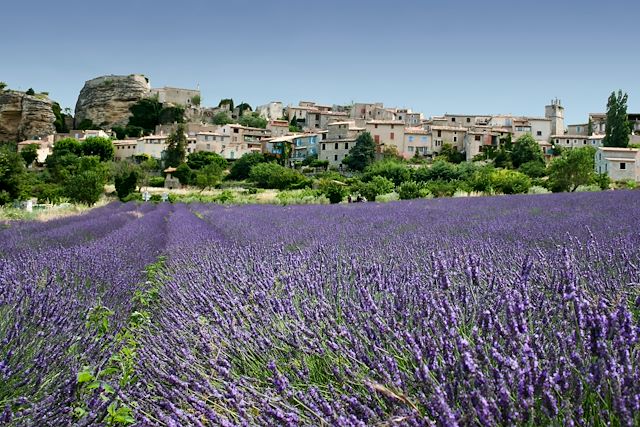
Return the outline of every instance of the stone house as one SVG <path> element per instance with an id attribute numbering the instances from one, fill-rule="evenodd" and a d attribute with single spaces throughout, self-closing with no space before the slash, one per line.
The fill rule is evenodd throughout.
<path id="1" fill-rule="evenodd" d="M 366 122 L 365 128 L 371 135 L 378 148 L 378 152 L 383 152 L 386 147 L 395 146 L 400 154 L 406 151 L 404 145 L 404 137 L 405 125 L 403 121 L 397 120 L 372 120 Z"/>
<path id="2" fill-rule="evenodd" d="M 284 136 L 290 134 L 289 129 L 289 123 L 285 120 L 270 120 L 265 128 L 271 132 L 271 137 L 277 137 Z"/>
<path id="3" fill-rule="evenodd" d="M 404 141 L 403 145 L 404 149 L 401 153 L 402 156 L 406 158 L 410 158 L 415 156 L 424 157 L 433 155 L 433 142 L 431 133 L 423 128 L 416 127 L 412 128 L 404 128 Z"/>
<path id="4" fill-rule="evenodd" d="M 328 125 L 328 131 L 326 139 L 319 142 L 318 159 L 328 161 L 330 166 L 340 167 L 342 162 L 356 142 L 358 135 L 366 129 L 355 126 L 355 121 L 343 121 L 341 122 L 334 122 Z"/>
<path id="5" fill-rule="evenodd" d="M 201 96 L 200 89 L 187 89 L 168 87 L 164 87 L 162 88 L 153 88 L 149 91 L 151 96 L 157 96 L 159 102 L 163 104 L 167 103 L 175 105 L 180 105 L 189 108 L 194 107 L 193 103 L 193 99 Z"/>
<path id="6" fill-rule="evenodd" d="M 636 182 L 640 182 L 640 150 L 633 148 L 598 147 L 595 157 L 595 169 L 597 173 L 607 173 L 611 179 L 615 181 L 626 180 L 631 180 Z"/>

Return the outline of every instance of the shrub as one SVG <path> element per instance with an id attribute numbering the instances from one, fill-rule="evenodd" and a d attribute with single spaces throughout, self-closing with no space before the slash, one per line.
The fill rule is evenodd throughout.
<path id="1" fill-rule="evenodd" d="M 284 190 L 285 189 L 296 189 L 305 187 L 310 185 L 310 181 L 299 172 L 295 170 L 281 166 L 275 163 L 259 163 L 251 168 L 249 176 L 249 180 L 255 183 L 258 187 Z"/>
<path id="2" fill-rule="evenodd" d="M 64 190 L 65 196 L 69 197 L 73 202 L 91 205 L 95 204 L 103 193 L 105 184 L 104 175 L 99 171 L 91 169 L 79 173 L 69 178 L 66 183 Z"/>
<path id="3" fill-rule="evenodd" d="M 439 180 L 435 181 L 430 181 L 424 184 L 425 188 L 435 197 L 451 197 L 455 193 L 458 188 L 459 181 L 448 181 Z"/>
<path id="4" fill-rule="evenodd" d="M 534 186 L 531 186 L 528 192 L 528 194 L 547 194 L 551 193 L 551 191 L 544 187 L 540 186 L 532 185 Z"/>
<path id="5" fill-rule="evenodd" d="M 516 171 L 501 169 L 493 172 L 491 176 L 492 186 L 495 191 L 505 194 L 514 194 L 527 193 L 531 185 L 530 179 L 522 173 Z"/>
<path id="6" fill-rule="evenodd" d="M 133 192 L 129 194 L 123 199 L 121 199 L 123 202 L 142 201 L 142 194 L 138 192 Z"/>
<path id="7" fill-rule="evenodd" d="M 421 192 L 420 194 L 421 186 L 414 181 L 409 181 L 404 183 L 399 187 L 398 194 L 401 200 L 406 200 L 413 199 L 421 197 Z"/>
<path id="8" fill-rule="evenodd" d="M 458 168 L 454 165 L 444 161 L 440 160 L 435 162 L 430 166 L 423 167 L 413 170 L 413 180 L 417 182 L 440 181 L 451 181 L 459 179 L 460 175 Z"/>
<path id="9" fill-rule="evenodd" d="M 545 164 L 541 161 L 530 161 L 525 163 L 520 166 L 518 170 L 522 173 L 532 178 L 538 178 L 542 177 L 546 175 L 546 168 Z"/>
<path id="10" fill-rule="evenodd" d="M 575 191 L 578 192 L 596 192 L 601 191 L 601 189 L 599 185 L 595 184 L 590 184 L 592 185 L 581 185 L 577 187 Z"/>
<path id="11" fill-rule="evenodd" d="M 165 178 L 160 176 L 158 177 L 151 177 L 149 180 L 148 185 L 151 187 L 161 188 L 164 187 L 165 179 Z"/>
<path id="12" fill-rule="evenodd" d="M 256 165 L 267 161 L 264 155 L 260 153 L 247 153 L 242 156 L 238 159 L 234 161 L 231 167 L 230 172 L 227 178 L 231 180 L 243 180 L 248 178 L 252 167 Z"/>
<path id="13" fill-rule="evenodd" d="M 136 190 L 137 185 L 140 178 L 140 173 L 136 170 L 132 170 L 128 173 L 120 174 L 114 177 L 115 188 L 119 199 L 123 200 L 130 194 Z"/>
<path id="14" fill-rule="evenodd" d="M 363 175 L 362 180 L 366 182 L 371 181 L 376 176 L 384 177 L 388 179 L 398 186 L 404 182 L 409 181 L 411 174 L 408 168 L 405 164 L 390 160 L 375 162 L 366 168 Z"/>
<path id="15" fill-rule="evenodd" d="M 364 182 L 358 181 L 352 184 L 351 191 L 353 193 L 358 193 L 370 201 L 375 200 L 378 195 L 392 193 L 395 187 L 392 181 L 384 177 L 376 176 L 369 182 Z"/>
<path id="16" fill-rule="evenodd" d="M 385 202 L 398 201 L 399 197 L 398 193 L 394 192 L 383 194 L 376 196 L 375 201 L 378 202 Z"/>
<path id="17" fill-rule="evenodd" d="M 336 204 L 341 202 L 347 194 L 348 192 L 347 186 L 344 184 L 336 181 L 330 180 L 323 180 L 320 184 L 320 190 L 328 199 L 331 204 Z"/>
<path id="18" fill-rule="evenodd" d="M 189 185 L 194 181 L 195 175 L 193 171 L 186 163 L 183 163 L 178 166 L 173 174 L 173 176 L 179 180 L 182 185 Z"/>

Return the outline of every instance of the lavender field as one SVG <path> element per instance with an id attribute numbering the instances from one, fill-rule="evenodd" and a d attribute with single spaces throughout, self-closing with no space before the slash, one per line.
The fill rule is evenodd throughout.
<path id="1" fill-rule="evenodd" d="M 640 425 L 640 192 L 613 192 L 460 199 L 440 199 L 378 204 L 295 206 L 148 205 L 112 204 L 82 215 L 53 221 L 0 224 L 0 424 L 15 426 L 263 426 L 332 425 L 342 426 L 515 425 Z"/>

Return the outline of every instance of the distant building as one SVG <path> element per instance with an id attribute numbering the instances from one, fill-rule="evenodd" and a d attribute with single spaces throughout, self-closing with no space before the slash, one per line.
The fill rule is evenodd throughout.
<path id="1" fill-rule="evenodd" d="M 380 153 L 384 151 L 386 147 L 395 146 L 400 154 L 406 151 L 404 147 L 404 134 L 405 126 L 404 121 L 396 120 L 372 120 L 366 122 L 365 128 L 371 135 Z"/>
<path id="2" fill-rule="evenodd" d="M 164 87 L 162 88 L 155 88 L 150 90 L 150 96 L 158 96 L 158 101 L 163 104 L 168 103 L 176 105 L 181 105 L 185 107 L 192 107 L 194 98 L 200 97 L 200 90 L 175 88 L 171 87 Z"/>
<path id="3" fill-rule="evenodd" d="M 267 123 L 266 129 L 270 131 L 272 137 L 277 137 L 284 136 L 290 134 L 289 129 L 289 123 L 285 120 L 272 120 Z"/>
<path id="4" fill-rule="evenodd" d="M 44 164 L 48 156 L 52 154 L 53 150 L 54 140 L 54 135 L 49 135 L 40 139 L 28 140 L 22 141 L 17 144 L 17 151 L 20 152 L 28 146 L 31 145 L 37 145 L 37 156 L 35 162 L 39 164 Z"/>
<path id="5" fill-rule="evenodd" d="M 636 182 L 640 182 L 640 150 L 633 148 L 599 147 L 595 155 L 595 168 L 597 173 L 607 173 L 610 178 L 615 181 L 626 180 L 632 180 Z"/>
<path id="6" fill-rule="evenodd" d="M 267 104 L 256 107 L 255 111 L 262 117 L 268 120 L 276 120 L 281 119 L 284 115 L 284 108 L 282 102 L 278 101 L 274 101 Z"/>
<path id="7" fill-rule="evenodd" d="M 404 141 L 403 145 L 404 149 L 401 153 L 402 157 L 409 158 L 416 156 L 420 157 L 433 156 L 433 144 L 432 137 L 430 132 L 421 128 L 405 128 L 404 133 Z"/>
<path id="8" fill-rule="evenodd" d="M 326 139 L 319 143 L 320 147 L 318 151 L 318 156 L 319 160 L 324 160 L 328 161 L 330 166 L 339 167 L 344 159 L 348 154 L 351 149 L 355 145 L 358 135 L 366 129 L 355 126 L 355 121 L 341 121 L 328 124 L 328 131 Z"/>
<path id="9" fill-rule="evenodd" d="M 139 153 L 137 153 L 138 139 L 128 139 L 126 140 L 116 140 L 112 141 L 114 148 L 114 158 L 116 161 L 120 161 L 128 159 Z"/>
<path id="10" fill-rule="evenodd" d="M 580 148 L 588 146 L 598 147 L 602 145 L 603 136 L 595 136 L 591 137 L 583 135 L 577 135 L 565 134 L 563 135 L 552 135 L 551 139 L 553 144 L 556 146 L 564 148 Z"/>

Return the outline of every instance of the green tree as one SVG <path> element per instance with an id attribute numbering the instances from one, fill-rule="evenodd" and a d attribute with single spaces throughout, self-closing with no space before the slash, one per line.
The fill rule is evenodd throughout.
<path id="1" fill-rule="evenodd" d="M 27 95 L 31 96 L 35 95 L 35 92 L 33 88 L 29 88 L 25 93 Z"/>
<path id="2" fill-rule="evenodd" d="M 411 173 L 409 169 L 405 164 L 392 160 L 384 160 L 372 164 L 365 168 L 362 180 L 366 182 L 371 181 L 376 176 L 381 176 L 386 178 L 393 182 L 394 184 L 399 186 L 404 182 L 410 180 L 411 176 Z"/>
<path id="3" fill-rule="evenodd" d="M 99 137 L 87 137 L 81 144 L 82 154 L 86 156 L 99 156 L 101 162 L 113 160 L 114 155 L 115 151 L 111 139 L 107 138 Z"/>
<path id="4" fill-rule="evenodd" d="M 182 185 L 190 185 L 194 182 L 195 176 L 194 172 L 186 163 L 182 163 L 177 167 L 175 171 L 172 176 L 178 179 Z"/>
<path id="5" fill-rule="evenodd" d="M 460 175 L 457 166 L 442 160 L 436 160 L 431 166 L 427 166 L 416 169 L 413 170 L 413 179 L 417 182 L 439 181 L 443 181 L 447 182 L 459 179 Z"/>
<path id="6" fill-rule="evenodd" d="M 248 178 L 252 167 L 260 163 L 268 161 L 262 153 L 247 153 L 242 156 L 238 159 L 233 162 L 228 177 L 229 179 L 238 180 L 243 180 Z"/>
<path id="7" fill-rule="evenodd" d="M 20 151 L 20 154 L 24 160 L 25 164 L 28 166 L 30 165 L 37 159 L 38 155 L 37 150 L 39 149 L 39 145 L 37 144 L 29 144 Z"/>
<path id="8" fill-rule="evenodd" d="M 86 118 L 85 118 L 76 126 L 78 130 L 94 130 L 99 128 L 98 126 L 93 123 L 90 119 Z"/>
<path id="9" fill-rule="evenodd" d="M 394 183 L 390 180 L 381 176 L 376 176 L 369 182 L 357 181 L 351 185 L 351 191 L 354 193 L 358 193 L 364 197 L 369 201 L 375 201 L 376 196 L 390 193 L 394 191 L 395 187 Z"/>
<path id="10" fill-rule="evenodd" d="M 522 165 L 529 162 L 535 161 L 543 163 L 543 159 L 541 149 L 537 141 L 533 138 L 532 134 L 527 134 L 520 136 L 515 142 L 511 150 L 511 162 L 513 167 L 517 169 Z"/>
<path id="11" fill-rule="evenodd" d="M 200 95 L 196 95 L 192 97 L 191 100 L 192 105 L 199 106 L 200 106 L 201 102 L 201 97 Z"/>
<path id="12" fill-rule="evenodd" d="M 185 126 L 179 123 L 174 132 L 169 135 L 167 139 L 167 147 L 165 153 L 165 165 L 168 167 L 176 167 L 184 162 L 186 157 L 187 139 L 185 132 Z"/>
<path id="13" fill-rule="evenodd" d="M 0 92 L 3 92 L 7 87 L 8 86 L 7 83 L 0 81 Z"/>
<path id="14" fill-rule="evenodd" d="M 140 167 L 134 163 L 129 161 L 118 162 L 113 163 L 112 175 L 114 179 L 115 188 L 119 199 L 124 200 L 127 196 L 135 191 L 142 176 Z"/>
<path id="15" fill-rule="evenodd" d="M 215 114 L 213 118 L 212 119 L 212 123 L 214 124 L 223 126 L 230 123 L 233 123 L 233 121 L 229 115 L 225 112 L 220 112 L 216 114 Z"/>
<path id="16" fill-rule="evenodd" d="M 238 117 L 240 117 L 240 118 L 244 116 L 246 111 L 252 112 L 252 107 L 247 103 L 243 102 L 236 107 L 238 110 Z"/>
<path id="17" fill-rule="evenodd" d="M 361 171 L 374 162 L 376 146 L 374 141 L 369 132 L 363 132 L 356 138 L 356 143 L 349 152 L 348 156 L 344 159 L 342 163 L 352 170 Z"/>
<path id="18" fill-rule="evenodd" d="M 129 109 L 131 113 L 128 123 L 131 126 L 136 126 L 142 128 L 147 133 L 151 133 L 155 130 L 155 126 L 160 123 L 160 115 L 163 109 L 161 104 L 157 97 L 144 98 L 132 105 Z"/>
<path id="19" fill-rule="evenodd" d="M 533 160 L 535 161 L 530 161 L 523 164 L 518 168 L 519 172 L 523 173 L 531 178 L 540 178 L 546 176 L 546 166 L 543 161 Z"/>
<path id="20" fill-rule="evenodd" d="M 207 188 L 212 188 L 216 186 L 221 180 L 223 172 L 223 168 L 217 163 L 213 162 L 208 164 L 201 169 L 196 173 L 195 181 L 197 186 L 203 191 Z"/>
<path id="21" fill-rule="evenodd" d="M 466 157 L 464 153 L 458 151 L 457 147 L 456 147 L 449 143 L 444 143 L 438 156 L 438 157 L 446 161 L 451 163 L 458 164 L 464 161 Z"/>
<path id="22" fill-rule="evenodd" d="M 504 169 L 496 170 L 491 174 L 492 188 L 497 192 L 505 194 L 514 194 L 527 193 L 531 185 L 531 181 L 529 177 L 522 173 L 516 171 Z"/>
<path id="23" fill-rule="evenodd" d="M 581 185 L 587 185 L 593 183 L 595 179 L 595 148 L 591 147 L 586 147 L 564 150 L 561 156 L 554 158 L 549 167 L 549 177 L 550 189 L 555 192 L 566 191 L 574 191 Z"/>
<path id="24" fill-rule="evenodd" d="M 82 148 L 82 144 L 77 140 L 73 138 L 64 138 L 55 143 L 53 147 L 53 155 L 57 154 L 59 155 L 69 153 L 77 155 L 81 155 L 83 151 Z"/>
<path id="25" fill-rule="evenodd" d="M 52 106 L 52 110 L 54 114 L 55 118 L 54 124 L 57 133 L 65 133 L 70 132 L 66 123 L 66 114 L 63 113 L 61 107 L 57 102 L 53 102 Z"/>
<path id="26" fill-rule="evenodd" d="M 162 108 L 158 116 L 158 122 L 155 124 L 163 124 L 184 123 L 184 115 L 185 111 L 184 107 L 180 106 L 168 106 Z"/>
<path id="27" fill-rule="evenodd" d="M 261 117 L 258 113 L 252 111 L 252 113 L 241 116 L 238 122 L 240 125 L 249 127 L 258 128 L 266 128 L 268 122 L 265 118 Z"/>
<path id="28" fill-rule="evenodd" d="M 627 112 L 627 105 L 628 95 L 620 90 L 617 94 L 613 91 L 608 99 L 607 106 L 605 133 L 603 144 L 606 147 L 627 147 L 629 143 L 630 127 Z"/>
<path id="29" fill-rule="evenodd" d="M 339 203 L 347 196 L 348 192 L 348 186 L 341 182 L 335 180 L 329 179 L 324 179 L 320 181 L 319 187 L 320 191 L 328 198 L 331 204 L 335 204 Z"/>
<path id="30" fill-rule="evenodd" d="M 291 119 L 289 125 L 289 131 L 293 133 L 300 132 L 302 131 L 301 127 L 298 124 L 296 115 L 294 113 L 294 115 Z"/>
<path id="31" fill-rule="evenodd" d="M 399 186 L 398 193 L 401 200 L 405 200 L 414 199 L 421 197 L 421 190 L 422 186 L 414 181 L 408 181 L 403 183 Z"/>
<path id="32" fill-rule="evenodd" d="M 249 174 L 249 180 L 255 183 L 258 187 L 265 188 L 270 188 L 283 190 L 288 189 L 296 189 L 308 186 L 309 180 L 298 171 L 278 165 L 277 163 L 270 162 L 268 163 L 259 163 L 253 166 Z"/>
<path id="33" fill-rule="evenodd" d="M 234 110 L 234 103 L 233 99 L 229 98 L 225 99 L 222 99 L 219 103 L 218 108 L 223 108 L 224 105 L 228 106 L 228 109 L 230 112 Z"/>
<path id="34" fill-rule="evenodd" d="M 23 195 L 26 170 L 22 156 L 13 150 L 6 147 L 0 147 L 0 206 L 11 202 L 15 199 L 20 199 Z"/>
<path id="35" fill-rule="evenodd" d="M 64 181 L 64 195 L 68 197 L 74 202 L 92 205 L 97 202 L 104 191 L 104 187 L 107 181 L 108 174 L 104 163 L 101 164 L 99 156 L 86 156 L 79 159 L 77 170 Z"/>
<path id="36" fill-rule="evenodd" d="M 200 151 L 190 154 L 187 159 L 187 163 L 190 168 L 194 170 L 199 170 L 210 164 L 217 164 L 223 170 L 227 169 L 229 163 L 223 157 L 216 153 Z"/>

